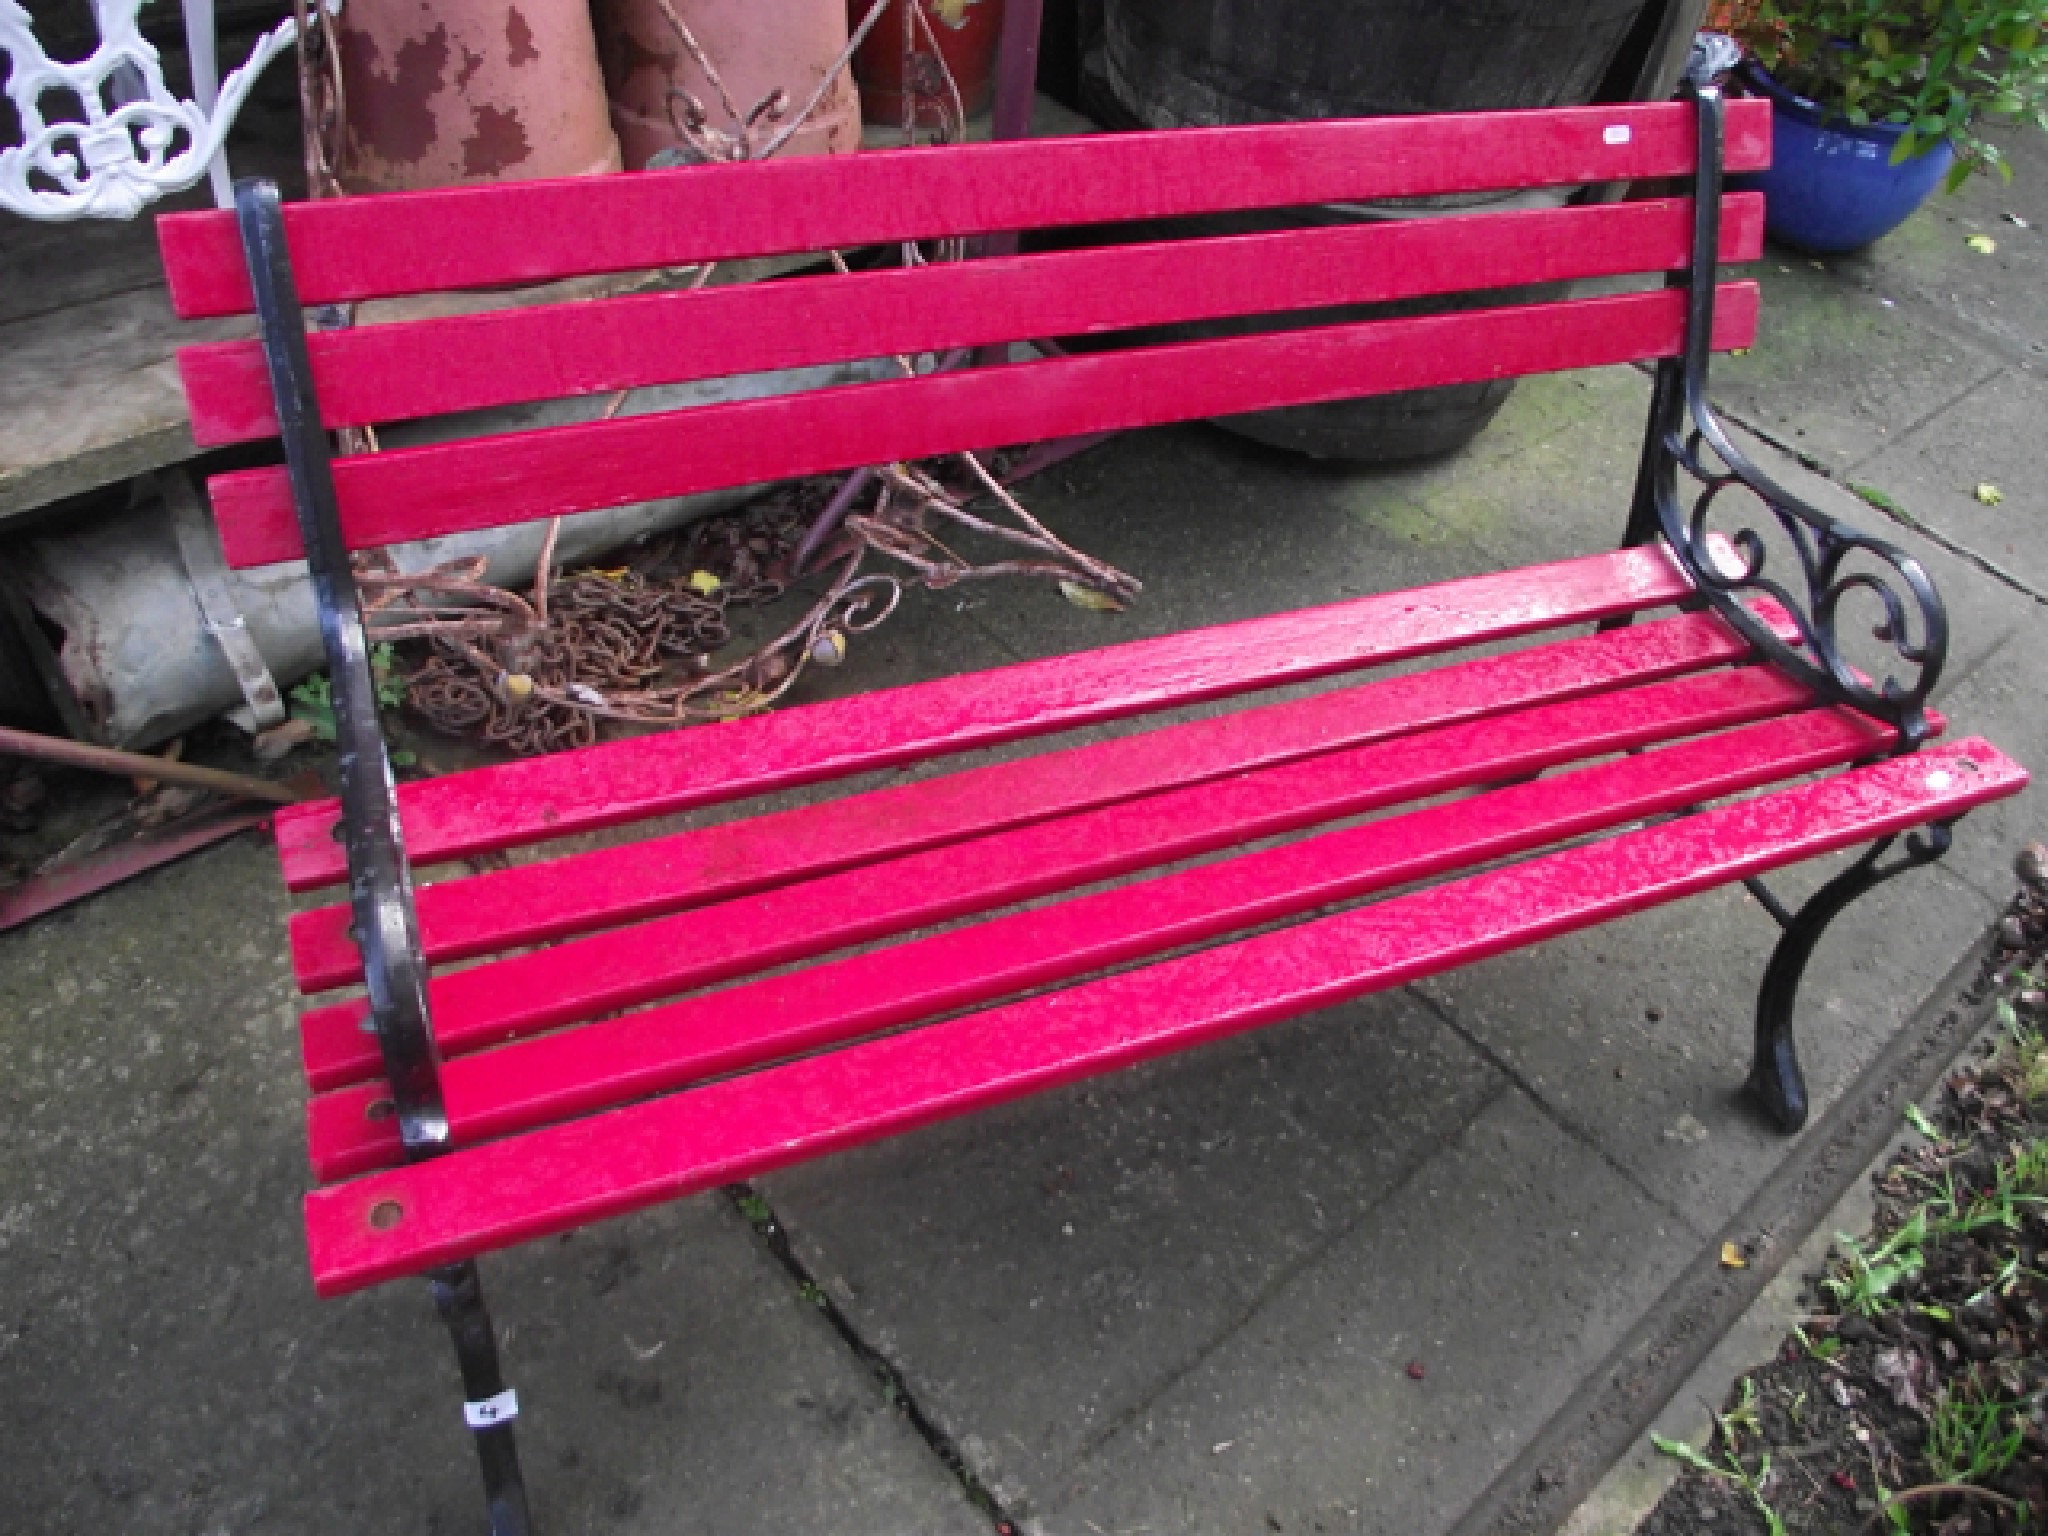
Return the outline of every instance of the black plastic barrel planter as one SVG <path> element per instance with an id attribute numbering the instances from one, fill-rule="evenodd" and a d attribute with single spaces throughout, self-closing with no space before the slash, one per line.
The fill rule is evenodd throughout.
<path id="1" fill-rule="evenodd" d="M 1589 101 L 1642 10 L 1644 0 L 1106 0 L 1104 48 L 1111 85 L 1121 100 L 1154 126 L 1566 105 Z"/>
<path id="2" fill-rule="evenodd" d="M 1094 108 L 1116 126 L 1161 128 L 1314 118 L 1554 106 L 1590 101 L 1646 9 L 1661 9 L 1660 0 L 1105 0 L 1103 41 L 1094 64 Z M 1322 457 L 1385 462 L 1449 452 L 1475 436 L 1504 404 L 1514 385 L 1498 381 L 1230 418 L 1222 424 L 1253 439 Z M 1558 297 L 1562 288 L 1356 308 L 1350 318 L 1372 318 Z M 1390 207 L 1341 206 L 1301 213 L 1293 221 L 1432 216 L 1487 199 L 1469 198 Z M 1224 327 L 1190 327 L 1179 335 L 1255 328 L 1248 321 Z"/>

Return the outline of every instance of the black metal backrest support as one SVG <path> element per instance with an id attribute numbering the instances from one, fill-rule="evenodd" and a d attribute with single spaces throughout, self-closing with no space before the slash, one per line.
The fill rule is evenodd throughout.
<path id="1" fill-rule="evenodd" d="M 1903 751 L 1916 747 L 1931 733 L 1926 706 L 1945 662 L 1949 634 L 1946 611 L 1925 568 L 1907 552 L 1814 508 L 1776 483 L 1735 446 L 1709 404 L 1707 393 L 1720 216 L 1724 102 L 1717 87 L 1689 84 L 1686 92 L 1697 102 L 1699 143 L 1691 267 L 1675 279 L 1689 290 L 1685 354 L 1659 365 L 1650 425 L 1628 536 L 1632 543 L 1648 539 L 1653 525 L 1688 569 L 1704 600 L 1770 660 L 1826 698 L 1897 726 Z M 1746 494 L 1762 502 L 1795 554 L 1798 590 L 1767 573 L 1765 540 L 1754 527 L 1716 528 L 1710 520 Z M 1891 651 L 1881 680 L 1866 676 L 1843 652 L 1838 623 L 1846 599 L 1875 604 L 1880 612 L 1871 636 Z M 1798 628 L 1800 644 L 1790 644 L 1756 615 L 1744 596 L 1772 598 Z M 1738 555 L 1732 568 L 1717 560 L 1708 540 L 1711 533 L 1721 533 Z M 1700 486 L 1689 511 L 1682 502 L 1678 477 L 1681 470 Z"/>
<path id="2" fill-rule="evenodd" d="M 405 856 L 391 770 L 378 719 L 376 695 L 358 596 L 339 523 L 328 442 L 314 395 L 305 331 L 284 233 L 278 189 L 266 180 L 243 180 L 236 185 L 236 210 L 254 291 L 297 517 L 307 555 L 332 683 L 352 910 L 375 1025 L 404 1145 L 415 1158 L 445 1148 L 448 1137 L 415 915 L 410 869 Z"/>

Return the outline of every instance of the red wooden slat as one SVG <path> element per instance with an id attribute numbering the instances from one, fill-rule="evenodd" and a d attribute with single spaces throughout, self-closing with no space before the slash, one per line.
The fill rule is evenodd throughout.
<path id="1" fill-rule="evenodd" d="M 422 941 L 430 962 L 459 960 L 764 890 L 791 881 L 1228 774 L 1618 686 L 1653 681 L 1741 658 L 1747 645 L 1710 614 L 1693 614 L 1369 683 L 1338 691 L 874 791 L 868 794 L 421 887 L 416 898 Z M 358 979 L 362 971 L 346 902 L 293 914 L 290 921 L 292 964 L 301 989 L 311 993 Z M 362 1069 L 374 1069 L 374 1051 L 362 1041 Z"/>
<path id="2" fill-rule="evenodd" d="M 1049 995 L 308 1193 L 308 1243 L 316 1289 L 334 1295 L 727 1183 L 1409 981 L 2017 793 L 2027 774 L 1986 742 L 1972 740 L 1840 775 Z"/>
<path id="3" fill-rule="evenodd" d="M 575 275 L 984 232 L 1159 218 L 1204 212 L 1681 175 L 1695 164 L 1694 120 L 1688 105 L 1651 104 L 1185 130 L 886 152 L 835 159 L 706 166 L 623 177 L 528 182 L 293 204 L 284 213 L 301 298 L 308 303 L 342 302 L 405 293 L 541 282 Z M 248 312 L 253 302 L 230 213 L 166 214 L 157 222 L 174 308 L 186 317 Z M 1727 162 L 1731 170 L 1760 169 L 1769 162 L 1769 104 L 1730 102 Z"/>
<path id="4" fill-rule="evenodd" d="M 435 978 L 429 990 L 436 1037 L 449 1054 L 888 936 L 1343 817 L 1537 771 L 1563 762 L 1786 713 L 1809 702 L 1806 691 L 1773 669 L 1752 667 L 1608 693 L 1314 758 L 1085 812 L 603 933 Z M 301 1027 L 307 1042 L 361 1034 L 368 1005 L 360 999 L 306 1012 Z"/>
<path id="5" fill-rule="evenodd" d="M 327 332 L 309 338 L 323 421 L 332 428 L 372 424 L 515 403 L 839 361 L 1075 334 L 1684 267 L 1689 258 L 1691 202 L 1675 200 L 1501 213 L 1130 246 L 575 303 Z M 187 347 L 178 356 L 196 442 L 214 446 L 278 434 L 261 344 L 243 340 Z M 1727 200 L 1721 252 L 1724 261 L 1753 261 L 1762 247 L 1762 198 L 1751 192 Z"/>
<path id="6" fill-rule="evenodd" d="M 1692 588 L 1659 545 L 1477 577 L 1125 644 L 773 713 L 673 737 L 648 737 L 401 786 L 399 800 L 407 847 L 415 863 L 426 864 L 1027 737 L 1449 650 L 1458 646 L 1646 609 L 1685 597 Z M 333 800 L 280 809 L 276 832 L 288 887 L 303 891 L 342 879 L 346 864 L 334 834 L 339 806 Z"/>
<path id="7" fill-rule="evenodd" d="M 1674 356 L 1684 335 L 1684 294 L 1664 291 L 1226 338 L 863 384 L 357 456 L 336 463 L 335 477 L 346 543 L 363 548 L 880 462 L 1394 391 Z M 293 559 L 302 551 L 284 468 L 267 468 L 217 476 L 209 484 L 228 564 L 245 567 Z M 1758 293 L 1752 284 L 1722 285 L 1712 345 L 1723 350 L 1754 340 Z"/>
<path id="8" fill-rule="evenodd" d="M 462 1146 L 814 1050 L 1392 888 L 1869 756 L 1889 746 L 1895 733 L 1845 711 L 1814 712 L 1701 739 L 1028 911 L 635 1014 L 448 1061 L 442 1078 L 453 1139 Z M 309 1107 L 309 1144 L 316 1177 L 325 1182 L 396 1164 L 401 1158 L 395 1121 L 372 1110 L 389 1092 L 381 1083 L 317 1097 Z"/>

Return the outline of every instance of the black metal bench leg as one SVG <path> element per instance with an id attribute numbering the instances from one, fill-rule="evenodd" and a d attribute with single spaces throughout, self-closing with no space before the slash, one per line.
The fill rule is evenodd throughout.
<path id="1" fill-rule="evenodd" d="M 1903 854 L 1889 865 L 1882 860 L 1897 839 L 1887 837 L 1877 842 L 1851 866 L 1822 887 L 1788 921 L 1766 969 L 1759 991 L 1756 1016 L 1755 1055 L 1747 1086 L 1776 1125 L 1787 1133 L 1798 1131 L 1808 1118 L 1809 1101 L 1795 1046 L 1793 1021 L 1797 995 L 1808 961 L 1828 925 L 1860 896 L 1895 876 L 1937 860 L 1947 852 L 1952 842 L 1951 823 L 1943 822 L 1907 837 Z"/>
<path id="2" fill-rule="evenodd" d="M 482 1298 L 477 1267 L 473 1261 L 433 1272 L 429 1277 L 437 1310 L 449 1329 L 454 1344 L 465 1393 L 465 1417 L 474 1436 L 487 1499 L 490 1536 L 529 1536 L 532 1528 L 514 1437 L 515 1400 L 505 1386 L 490 1318 Z"/>

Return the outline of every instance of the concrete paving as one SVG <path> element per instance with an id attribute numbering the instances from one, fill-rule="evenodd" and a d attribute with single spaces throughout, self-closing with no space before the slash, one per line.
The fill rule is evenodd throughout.
<path id="1" fill-rule="evenodd" d="M 1682 1274 L 1716 1262 L 1712 1238 L 1796 1146 L 1764 1130 L 1735 1095 L 1770 925 L 1746 894 L 1726 891 L 1173 1060 L 763 1180 L 772 1244 L 725 1198 L 706 1198 L 511 1255 L 485 1268 L 527 1414 L 521 1431 L 544 1529 L 742 1535 L 796 1530 L 1087 1533 L 1448 1531 Z M 0 941 L 0 1447 L 9 1531 L 467 1531 L 478 1515 L 449 1361 L 424 1296 L 405 1286 L 323 1305 L 305 1284 L 296 1219 L 303 1169 L 289 993 L 275 934 L 286 905 L 268 850 L 251 837 Z M 1716 395 L 1788 479 L 1925 558 L 1957 615 L 1947 710 L 2036 767 L 2048 764 L 2037 654 L 2048 633 L 2048 445 L 2038 427 L 2048 324 L 2048 155 L 2028 141 L 2012 189 L 1983 185 L 1928 211 L 1869 256 L 1822 263 L 1770 253 L 1763 342 L 1717 371 Z M 1036 589 L 962 589 L 921 599 L 832 681 L 849 689 L 1604 548 L 1620 529 L 1648 386 L 1640 372 L 1528 381 L 1471 449 L 1431 466 L 1371 470 L 1302 463 L 1197 426 L 1125 438 L 1044 476 L 1030 500 L 1062 532 L 1146 579 L 1147 598 L 1126 616 L 1081 612 Z M 1966 821 L 1946 866 L 1884 889 L 1837 927 L 1814 966 L 1802 1028 L 1818 1111 L 1824 1112 L 1978 936 L 2002 899 L 2012 845 L 2043 825 L 2040 790 Z M 1962 244 L 1978 228 L 2000 242 L 1990 257 Z"/>

